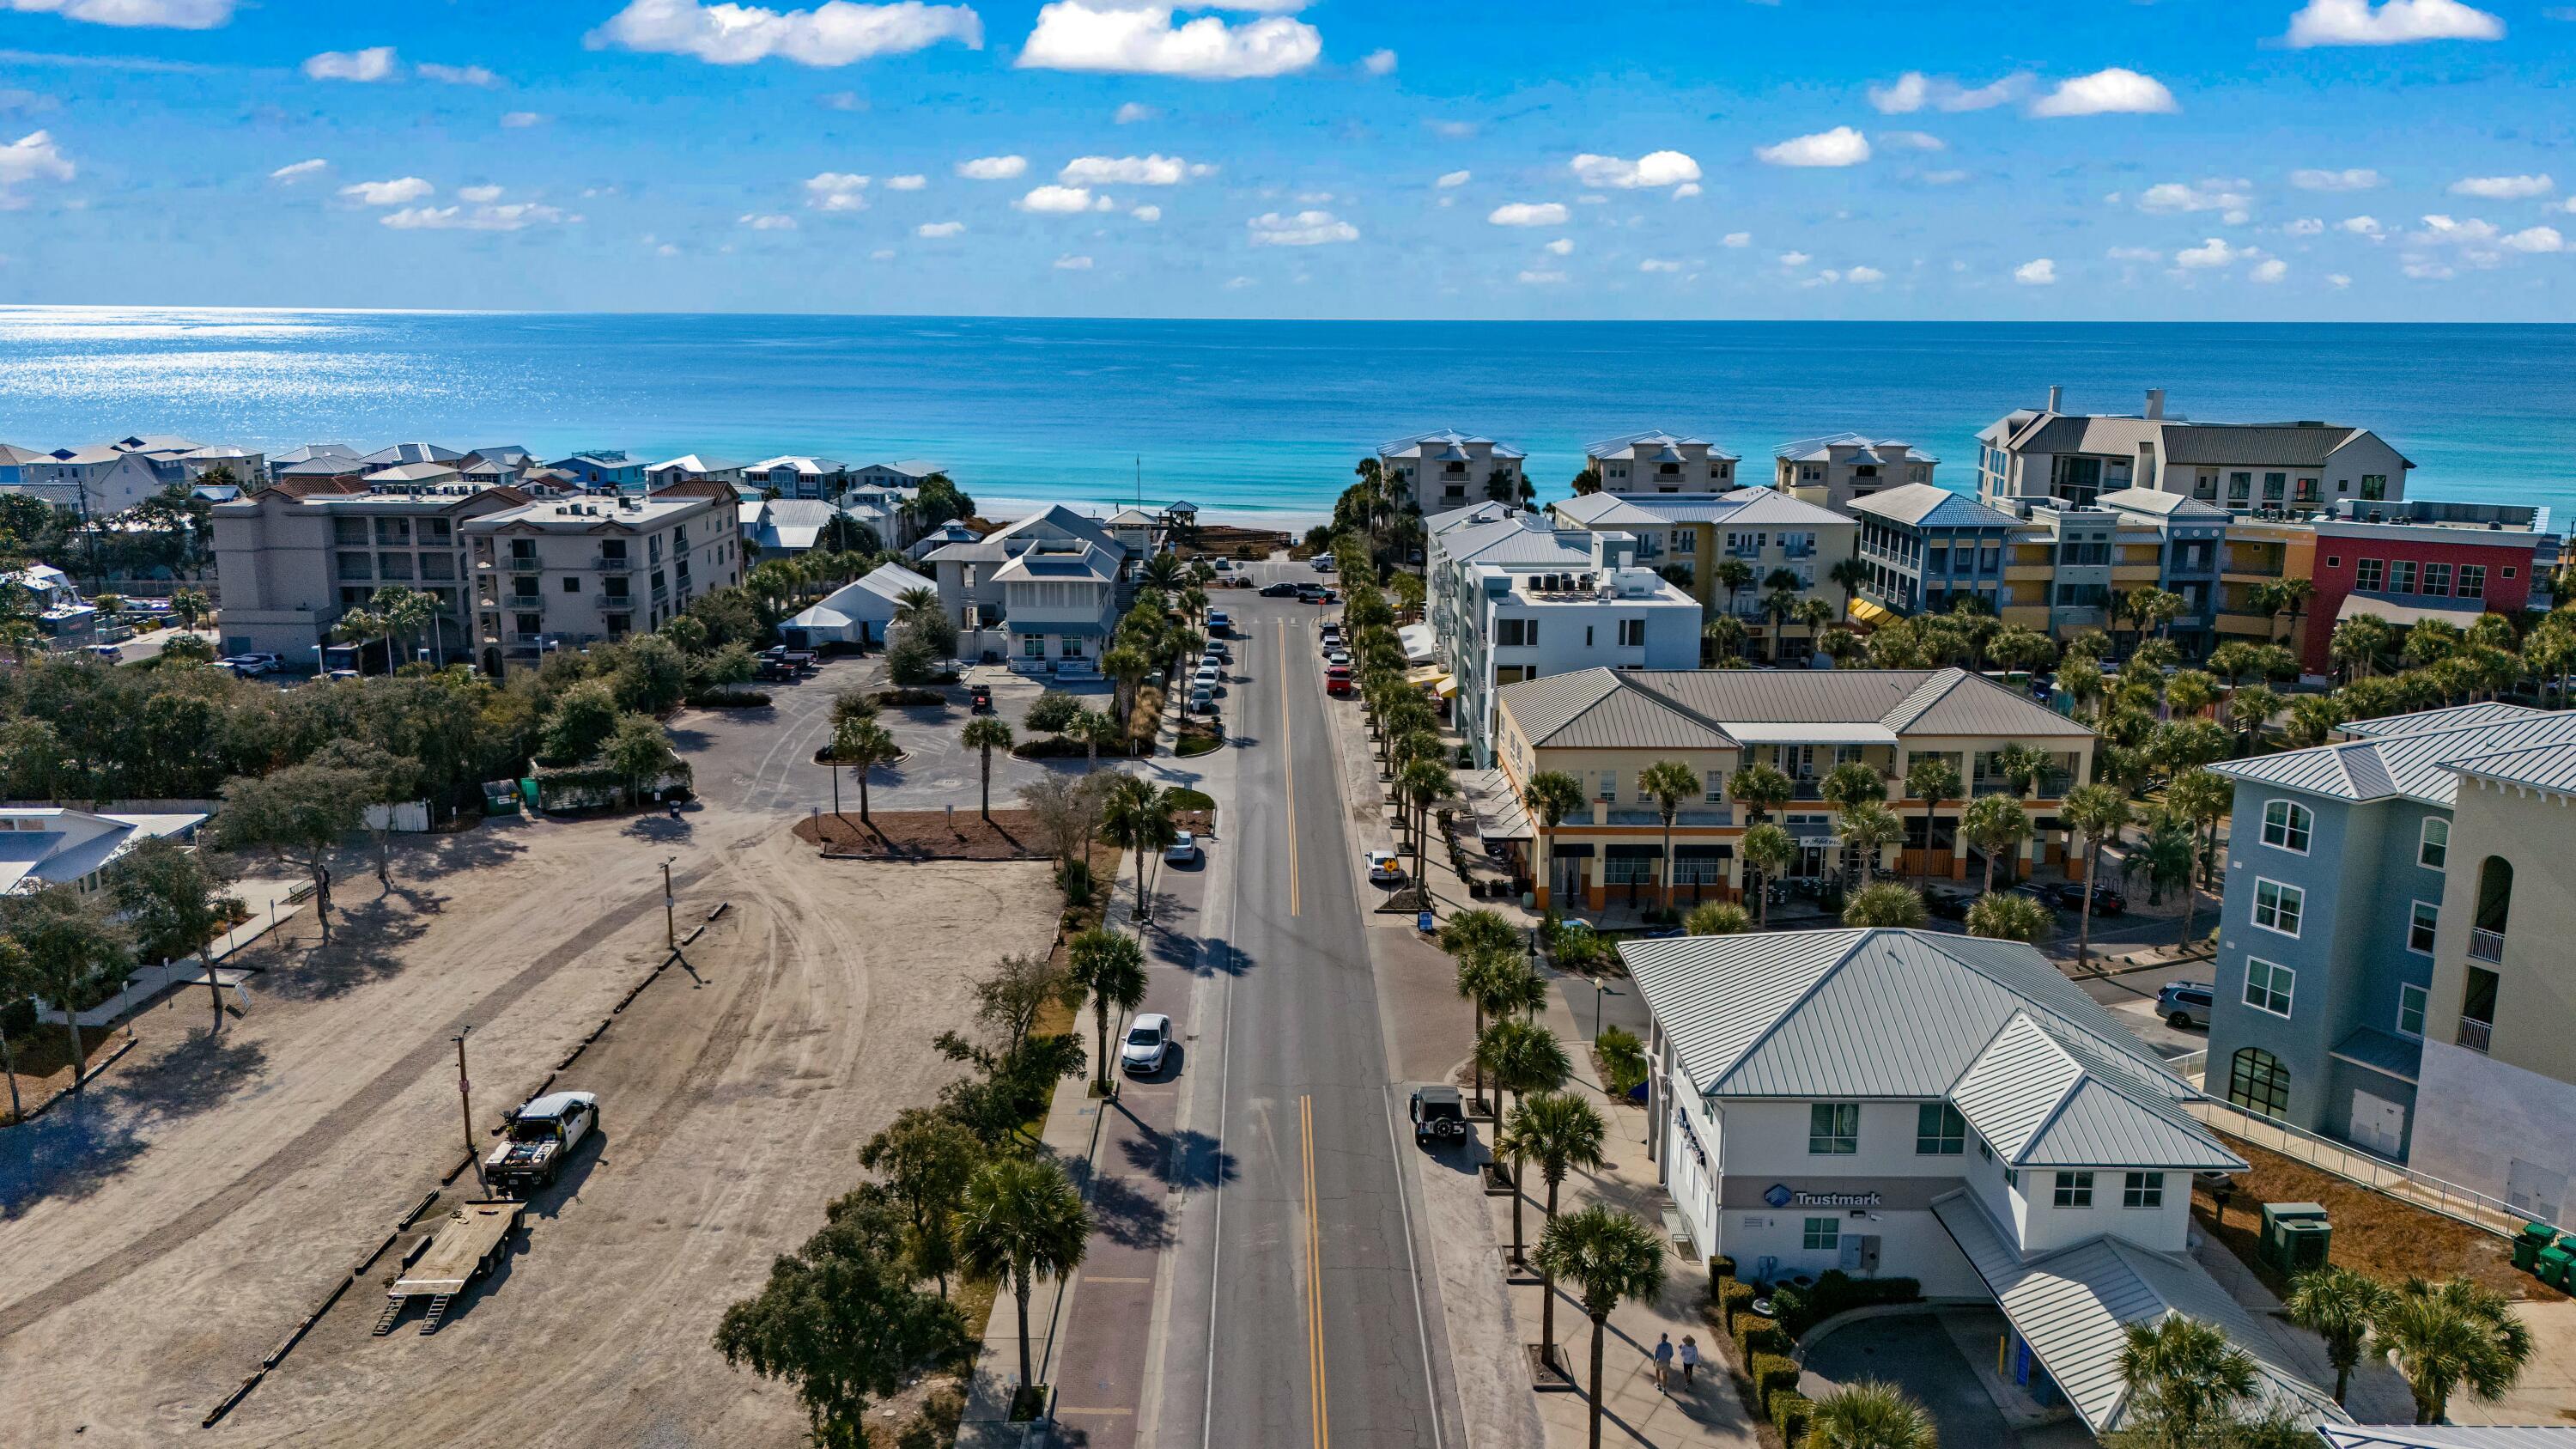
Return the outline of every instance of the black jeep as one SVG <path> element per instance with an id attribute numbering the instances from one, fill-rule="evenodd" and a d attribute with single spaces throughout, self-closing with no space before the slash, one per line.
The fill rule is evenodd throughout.
<path id="1" fill-rule="evenodd" d="M 1410 1113 L 1417 1144 L 1438 1147 L 1458 1145 L 1466 1139 L 1469 1129 L 1460 1092 L 1452 1086 L 1425 1086 L 1415 1090 L 1411 1098 Z"/>

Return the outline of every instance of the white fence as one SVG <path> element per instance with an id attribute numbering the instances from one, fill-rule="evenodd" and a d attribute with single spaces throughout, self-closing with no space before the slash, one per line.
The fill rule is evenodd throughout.
<path id="1" fill-rule="evenodd" d="M 2204 1097 L 2182 1104 L 2205 1125 L 2357 1185 L 2424 1208 L 2476 1228 L 2511 1238 L 2531 1216 L 2496 1197 L 2444 1180 L 2225 1102 Z"/>
<path id="2" fill-rule="evenodd" d="M 431 829 L 429 806 L 427 800 L 388 805 L 382 804 L 366 806 L 362 823 L 370 830 L 383 830 L 395 833 L 424 833 Z"/>

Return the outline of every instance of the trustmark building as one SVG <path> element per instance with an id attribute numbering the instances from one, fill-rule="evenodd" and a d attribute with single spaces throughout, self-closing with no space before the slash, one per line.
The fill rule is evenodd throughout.
<path id="1" fill-rule="evenodd" d="M 2302 1403 L 2319 1399 L 2271 1339 L 2189 1255 L 2191 1174 L 2244 1171 L 2247 1166 L 2183 1108 L 2197 1093 L 2035 950 L 2023 944 L 1908 930 L 1831 930 L 1623 941 L 1620 951 L 1652 1016 L 1649 1149 L 1697 1254 L 1730 1257 L 1745 1281 L 1776 1281 L 1831 1271 L 1916 1278 L 1926 1298 L 1997 1302 L 2042 1393 L 2061 1393 L 2096 1432 L 2121 1427 L 2126 1411 L 2116 1365 L 2124 1327 L 2178 1312 L 2219 1324 Z"/>

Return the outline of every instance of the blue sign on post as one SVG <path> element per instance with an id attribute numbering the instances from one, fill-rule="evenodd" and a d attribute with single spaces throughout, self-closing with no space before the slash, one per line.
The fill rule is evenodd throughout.
<path id="1" fill-rule="evenodd" d="M 1435 926 L 1433 913 L 1427 909 L 1418 913 L 1417 918 L 1417 930 L 1427 935 L 1435 933 Z"/>

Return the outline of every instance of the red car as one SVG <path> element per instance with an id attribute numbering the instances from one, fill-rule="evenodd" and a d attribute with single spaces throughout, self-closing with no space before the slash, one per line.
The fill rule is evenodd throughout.
<path id="1" fill-rule="evenodd" d="M 1350 668 L 1342 665 L 1331 665 L 1326 670 L 1326 687 L 1329 695 L 1349 695 L 1353 690 Z"/>

